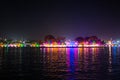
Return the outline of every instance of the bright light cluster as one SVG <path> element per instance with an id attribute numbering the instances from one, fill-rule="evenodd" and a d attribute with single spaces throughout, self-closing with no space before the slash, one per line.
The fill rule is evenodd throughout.
<path id="1" fill-rule="evenodd" d="M 46 44 L 45 45 L 41 45 L 41 47 L 99 47 L 101 46 L 97 44 L 93 45 L 54 45 L 50 44 L 52 45 Z"/>
<path id="2" fill-rule="evenodd" d="M 26 44 L 21 43 L 17 43 L 11 44 L 13 43 L 9 44 L 0 44 L 0 47 L 28 47 L 26 46 L 33 47 L 97 47 L 102 45 L 96 44 L 90 44 L 92 45 L 84 44 L 78 44 L 77 42 L 71 41 L 73 42 L 66 42 L 61 44 L 57 43 L 52 44 L 46 43 L 40 44 L 36 43 Z"/>
<path id="3" fill-rule="evenodd" d="M 41 47 L 99 47 L 103 45 L 95 44 L 80 44 L 74 41 L 69 42 L 71 41 L 66 41 L 64 45 L 64 43 L 60 44 L 54 44 L 50 43 L 52 44 L 48 43 L 42 43 L 44 44 L 39 46 Z"/>
<path id="4" fill-rule="evenodd" d="M 26 47 L 26 45 L 21 43 L 16 43 L 18 44 L 0 44 L 0 47 Z"/>
<path id="5" fill-rule="evenodd" d="M 67 39 L 64 37 L 55 37 L 52 35 L 46 35 L 44 39 L 45 40 L 13 40 L 1 39 L 0 43 L 0 47 L 101 47 L 107 45 L 111 45 L 112 43 L 113 42 L 109 42 L 107 43 L 109 44 L 105 44 L 108 42 L 105 42 L 104 41 L 100 39 L 96 36 L 84 37 L 86 38 L 82 37 L 78 37 L 73 40 Z M 116 42 L 119 43 L 119 41 Z"/>

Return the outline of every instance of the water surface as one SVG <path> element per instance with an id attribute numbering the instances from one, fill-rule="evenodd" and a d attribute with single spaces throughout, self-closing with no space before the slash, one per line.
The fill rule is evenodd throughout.
<path id="1" fill-rule="evenodd" d="M 114 47 L 96 48 L 31 48 L 27 47 L 29 48 L 0 48 L 0 80 L 6 80 L 4 79 L 13 80 L 119 80 L 120 78 L 120 48 L 118 47 Z"/>

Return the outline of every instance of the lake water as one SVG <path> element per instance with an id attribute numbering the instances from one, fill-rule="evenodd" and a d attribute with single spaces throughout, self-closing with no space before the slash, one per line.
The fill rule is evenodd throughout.
<path id="1" fill-rule="evenodd" d="M 95 48 L 31 48 L 27 47 L 29 48 L 0 48 L 0 80 L 6 80 L 4 79 L 11 80 L 119 80 L 120 78 L 120 48 L 118 47 L 113 47 Z"/>

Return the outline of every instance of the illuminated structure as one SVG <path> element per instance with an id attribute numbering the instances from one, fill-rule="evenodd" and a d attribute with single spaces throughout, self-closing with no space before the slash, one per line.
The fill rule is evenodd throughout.
<path id="1" fill-rule="evenodd" d="M 27 46 L 32 47 L 102 47 L 102 45 L 96 44 L 89 45 L 87 44 L 78 44 L 77 42 L 73 41 L 71 42 L 67 42 L 59 44 L 60 43 L 50 43 L 52 44 L 46 43 L 41 44 L 35 43 L 31 43 L 28 45 L 29 44 L 17 43 L 4 44 L 2 43 L 1 42 L 0 47 L 29 47 Z"/>
<path id="2" fill-rule="evenodd" d="M 64 46 L 64 48 L 69 47 L 101 47 L 116 46 L 120 46 L 120 41 L 119 40 L 115 41 L 111 40 L 107 41 L 106 42 L 102 41 L 96 37 L 94 36 L 84 39 L 80 37 L 79 37 L 74 41 L 59 39 L 58 40 L 53 37 L 50 36 L 50 38 L 48 38 L 49 36 L 46 38 L 45 39 L 45 40 L 40 42 L 38 41 L 27 41 L 29 42 L 25 41 L 23 41 L 17 40 L 19 41 L 14 41 L 10 40 L 12 41 L 3 40 L 3 42 L 1 39 L 0 43 L 0 47 L 16 47 L 14 48 L 21 47 L 44 47 L 42 48 L 51 47 L 59 47 L 63 48 Z"/>

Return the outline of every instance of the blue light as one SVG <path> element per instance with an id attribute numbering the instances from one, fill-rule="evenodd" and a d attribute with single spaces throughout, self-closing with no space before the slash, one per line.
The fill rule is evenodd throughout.
<path id="1" fill-rule="evenodd" d="M 117 52 L 117 48 L 119 47 L 113 47 L 112 51 L 113 49 L 113 63 L 116 64 L 117 60 L 116 62 L 116 58 L 117 54 L 116 56 Z"/>
<path id="2" fill-rule="evenodd" d="M 75 60 L 74 52 L 74 48 L 70 48 L 70 70 L 73 75 L 75 71 L 74 59 Z"/>

